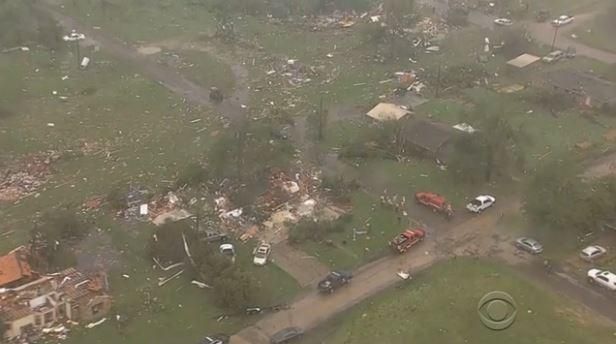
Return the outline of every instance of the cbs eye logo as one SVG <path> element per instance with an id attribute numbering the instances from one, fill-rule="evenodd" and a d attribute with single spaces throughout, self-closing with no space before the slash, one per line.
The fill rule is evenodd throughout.
<path id="1" fill-rule="evenodd" d="M 493 291 L 484 295 L 479 302 L 477 309 L 481 322 L 490 329 L 495 330 L 503 330 L 511 326 L 515 320 L 517 313 L 517 305 L 511 296 L 507 293 L 500 291 Z"/>

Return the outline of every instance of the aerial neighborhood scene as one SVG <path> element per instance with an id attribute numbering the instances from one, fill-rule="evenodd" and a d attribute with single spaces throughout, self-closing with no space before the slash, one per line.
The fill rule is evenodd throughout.
<path id="1" fill-rule="evenodd" d="M 0 9 L 0 343 L 15 344 L 251 344 L 498 343 L 502 344 L 613 343 L 616 333 L 616 0 L 1 0 Z"/>

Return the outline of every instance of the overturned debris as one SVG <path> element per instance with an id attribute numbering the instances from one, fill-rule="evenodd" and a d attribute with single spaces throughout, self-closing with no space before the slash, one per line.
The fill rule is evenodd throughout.
<path id="1" fill-rule="evenodd" d="M 46 183 L 52 172 L 52 163 L 60 158 L 60 154 L 55 151 L 50 151 L 45 153 L 31 154 L 21 159 L 11 166 L 3 170 L 0 170 L 0 202 L 15 202 L 33 193 Z"/>

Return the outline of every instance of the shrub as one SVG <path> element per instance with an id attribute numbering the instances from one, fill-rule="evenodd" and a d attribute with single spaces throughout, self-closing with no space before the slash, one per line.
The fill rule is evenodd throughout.
<path id="1" fill-rule="evenodd" d="M 183 169 L 177 178 L 176 183 L 176 187 L 191 186 L 196 186 L 200 184 L 205 183 L 208 179 L 208 174 L 204 167 L 197 163 L 191 163 Z"/>

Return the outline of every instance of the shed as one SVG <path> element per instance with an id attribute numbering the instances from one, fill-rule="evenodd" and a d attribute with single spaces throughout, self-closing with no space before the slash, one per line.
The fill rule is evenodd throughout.
<path id="1" fill-rule="evenodd" d="M 367 113 L 367 117 L 368 116 L 380 121 L 398 120 L 411 112 L 406 109 L 393 103 L 380 103 Z"/>
<path id="2" fill-rule="evenodd" d="M 410 150 L 432 158 L 437 158 L 440 160 L 445 160 L 443 155 L 445 146 L 455 137 L 459 134 L 456 130 L 452 129 L 450 125 L 421 118 L 414 118 L 408 120 L 401 126 L 400 139 L 403 146 L 407 151 Z"/>
<path id="3" fill-rule="evenodd" d="M 525 53 L 507 62 L 508 65 L 518 68 L 524 68 L 540 60 L 540 57 L 533 55 Z"/>

